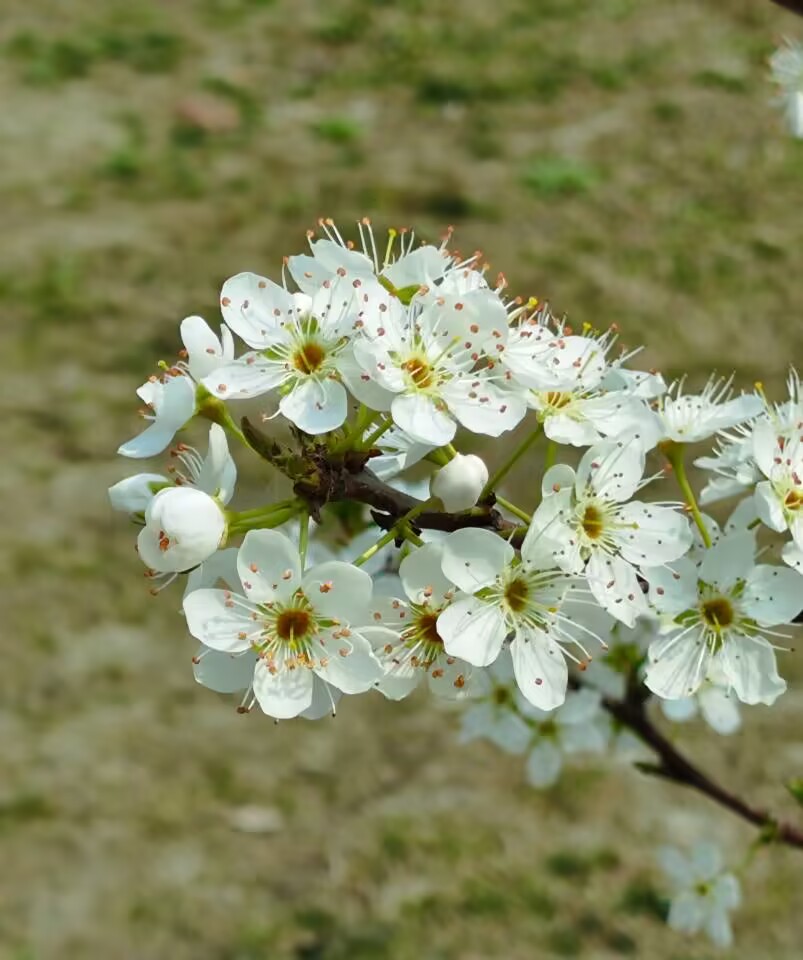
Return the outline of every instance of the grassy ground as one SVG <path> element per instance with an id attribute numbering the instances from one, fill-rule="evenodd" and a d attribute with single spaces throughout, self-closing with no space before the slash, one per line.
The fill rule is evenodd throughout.
<path id="1" fill-rule="evenodd" d="M 176 593 L 148 598 L 127 527 L 109 514 L 104 489 L 128 471 L 112 452 L 136 427 L 134 390 L 158 359 L 175 355 L 178 319 L 198 311 L 213 320 L 220 281 L 242 268 L 273 272 L 320 214 L 347 223 L 368 212 L 380 226 L 414 224 L 430 238 L 451 221 L 466 252 L 481 246 L 515 291 L 547 298 L 577 321 L 620 324 L 627 344 L 649 343 L 644 363 L 701 375 L 712 367 L 777 386 L 801 347 L 800 198 L 803 156 L 770 107 L 765 62 L 778 37 L 797 28 L 792 17 L 758 0 L 656 3 L 652 0 L 347 1 L 196 0 L 121 2 L 3 0 L 0 27 L 0 194 L 5 240 L 0 271 L 3 469 L 3 666 L 0 672 L 0 957 L 4 960 L 370 960 L 464 960 L 628 956 L 701 960 L 714 954 L 665 930 L 652 857 L 658 843 L 710 836 L 741 852 L 752 834 L 703 800 L 628 772 L 586 769 L 548 794 L 525 788 L 519 763 L 484 747 L 456 748 L 453 721 L 422 698 L 397 706 L 367 696 L 347 705 L 331 723 L 274 725 L 194 686 Z M 784 806 L 781 778 L 801 771 L 799 682 L 774 711 L 753 710 L 742 736 L 716 742 L 697 727 L 682 730 L 683 744 L 758 801 Z M 750 872 L 734 958 L 797 958 L 803 933 L 799 854 L 765 853 Z M 250 807 L 261 807 L 257 834 L 245 831 Z"/>

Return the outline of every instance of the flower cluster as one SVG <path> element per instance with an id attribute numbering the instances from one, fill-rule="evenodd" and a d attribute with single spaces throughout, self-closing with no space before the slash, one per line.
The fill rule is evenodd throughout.
<path id="1" fill-rule="evenodd" d="M 111 503 L 138 526 L 137 548 L 155 593 L 181 577 L 187 628 L 200 645 L 193 657 L 197 682 L 219 692 L 240 692 L 243 712 L 255 705 L 274 719 L 331 715 L 341 697 L 374 690 L 395 701 L 423 684 L 444 701 L 463 701 L 463 739 L 484 736 L 510 752 L 527 754 L 526 779 L 542 788 L 556 781 L 565 755 L 602 752 L 622 739 L 608 714 L 611 677 L 641 706 L 654 695 L 672 719 L 685 720 L 699 708 L 714 729 L 730 734 L 741 723 L 736 704 L 772 704 L 786 688 L 775 663 L 778 644 L 803 608 L 803 406 L 797 374 L 790 374 L 788 398 L 772 404 L 761 387 L 735 395 L 730 380 L 713 378 L 698 393 L 630 365 L 636 353 L 617 350 L 617 328 L 575 330 L 534 299 L 510 298 L 503 275 L 491 283 L 480 253 L 465 257 L 449 249 L 451 231 L 440 245 L 416 244 L 413 233 L 391 231 L 382 245 L 363 219 L 357 244 L 344 241 L 332 221 L 320 221 L 323 237 L 309 236 L 309 252 L 286 258 L 277 280 L 246 272 L 225 281 L 220 296 L 222 324 L 218 335 L 198 316 L 181 323 L 182 352 L 136 391 L 145 405 L 146 429 L 118 449 L 127 458 L 150 458 L 170 449 L 168 470 L 131 476 L 110 488 Z M 231 509 L 237 475 L 229 443 L 269 463 L 286 488 L 268 504 L 239 511 Z M 698 907 L 684 906 L 678 926 L 704 925 L 724 941 L 722 917 L 706 920 Z M 687 448 L 702 443 L 694 463 L 710 477 L 698 501 L 686 472 Z M 527 457 L 523 506 L 506 499 L 508 477 Z M 699 508 L 726 498 L 740 499 L 722 528 Z M 208 452 L 198 452 L 182 438 L 198 421 L 208 423 Z M 455 450 L 456 436 L 494 460 L 493 473 L 478 454 Z M 423 483 L 424 496 L 412 496 L 410 472 Z"/>

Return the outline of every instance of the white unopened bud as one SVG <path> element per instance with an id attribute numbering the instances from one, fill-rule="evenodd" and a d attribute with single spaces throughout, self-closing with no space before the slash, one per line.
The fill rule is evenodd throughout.
<path id="1" fill-rule="evenodd" d="M 475 505 L 489 477 L 488 470 L 483 461 L 476 455 L 464 455 L 457 453 L 450 462 L 435 473 L 431 479 L 430 488 L 432 495 L 440 498 L 448 512 L 456 512 L 469 509 Z"/>
<path id="2" fill-rule="evenodd" d="M 194 567 L 214 554 L 225 538 L 227 526 L 222 507 L 214 498 L 197 489 L 189 487 L 175 487 L 158 492 L 146 509 L 145 524 L 138 537 L 138 552 L 145 565 L 158 572 L 180 572 Z"/>

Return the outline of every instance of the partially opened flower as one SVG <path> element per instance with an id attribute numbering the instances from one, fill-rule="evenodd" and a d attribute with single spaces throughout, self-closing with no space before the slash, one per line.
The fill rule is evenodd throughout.
<path id="1" fill-rule="evenodd" d="M 488 469 L 482 459 L 472 454 L 465 455 L 457 453 L 449 463 L 439 469 L 431 478 L 430 489 L 432 495 L 440 498 L 447 512 L 457 512 L 467 510 L 475 505 L 489 477 Z"/>
<path id="2" fill-rule="evenodd" d="M 145 458 L 154 456 L 168 447 L 177 432 L 194 416 L 195 408 L 196 386 L 190 377 L 176 370 L 170 370 L 161 379 L 153 377 L 137 389 L 137 393 L 148 409 L 141 415 L 150 424 L 142 433 L 118 447 L 118 453 L 131 458 Z"/>
<path id="3" fill-rule="evenodd" d="M 660 864 L 673 886 L 673 893 L 667 922 L 670 927 L 683 933 L 694 934 L 703 930 L 716 945 L 723 948 L 731 945 L 733 939 L 729 913 L 741 904 L 741 893 L 739 881 L 734 874 L 724 869 L 720 850 L 711 843 L 698 843 L 688 857 L 675 848 L 663 848 L 659 854 Z"/>
<path id="4" fill-rule="evenodd" d="M 755 538 L 751 532 L 724 535 L 711 549 L 705 552 L 698 566 L 686 557 L 664 567 L 642 568 L 650 588 L 650 602 L 666 619 L 665 633 L 651 643 L 645 683 L 654 693 L 669 700 L 693 696 L 713 669 L 744 704 L 771 704 L 786 690 L 786 682 L 778 675 L 772 638 L 779 636 L 776 626 L 789 624 L 803 608 L 800 574 L 785 567 L 755 564 Z"/>
<path id="5" fill-rule="evenodd" d="M 683 381 L 676 381 L 656 403 L 656 411 L 658 415 L 658 434 L 655 441 L 669 440 L 679 443 L 691 443 L 706 439 L 723 430 L 731 428 L 760 414 L 764 407 L 764 400 L 755 393 L 732 396 L 732 378 L 717 378 L 712 376 L 699 394 L 683 394 Z"/>
<path id="6" fill-rule="evenodd" d="M 158 492 L 149 503 L 144 514 L 145 524 L 138 536 L 137 547 L 140 558 L 150 570 L 159 573 L 175 573 L 187 571 L 212 556 L 224 542 L 227 534 L 227 521 L 222 502 L 195 487 L 169 487 Z"/>
<path id="7" fill-rule="evenodd" d="M 285 535 L 271 530 L 256 530 L 246 534 L 237 559 L 243 594 L 229 590 L 199 589 L 184 598 L 184 609 L 190 632 L 207 646 L 222 652 L 237 654 L 252 651 L 258 655 L 252 681 L 253 694 L 265 713 L 278 718 L 296 717 L 315 705 L 316 677 L 345 693 L 363 693 L 382 677 L 382 669 L 372 650 L 370 639 L 375 628 L 368 626 L 372 579 L 363 571 L 340 561 L 329 561 L 302 572 L 298 550 Z"/>

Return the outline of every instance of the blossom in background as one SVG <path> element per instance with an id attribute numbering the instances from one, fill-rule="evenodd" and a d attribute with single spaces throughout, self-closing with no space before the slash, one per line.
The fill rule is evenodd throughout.
<path id="1" fill-rule="evenodd" d="M 176 462 L 169 467 L 167 476 L 153 473 L 138 474 L 120 481 L 109 489 L 109 496 L 113 509 L 133 515 L 143 514 L 157 491 L 173 486 L 183 486 L 194 487 L 218 499 L 224 504 L 228 503 L 233 495 L 236 481 L 236 466 L 230 454 L 225 432 L 218 424 L 212 424 L 209 433 L 208 452 L 204 458 L 193 448 L 181 442 L 170 453 Z"/>
<path id="2" fill-rule="evenodd" d="M 524 697 L 517 688 L 512 661 L 509 650 L 505 649 L 489 668 L 474 671 L 469 698 L 461 712 L 459 742 L 466 743 L 479 739 L 486 739 L 505 752 L 515 755 L 524 753 L 532 740 L 532 729 L 526 719 L 535 709 Z"/>
<path id="3" fill-rule="evenodd" d="M 141 414 L 150 424 L 143 432 L 120 446 L 117 452 L 124 456 L 140 459 L 154 456 L 167 448 L 176 434 L 195 414 L 196 387 L 191 378 L 177 370 L 172 370 L 165 373 L 161 379 L 154 376 L 144 383 L 136 392 L 148 409 Z"/>
<path id="4" fill-rule="evenodd" d="M 243 593 L 216 589 L 198 589 L 185 597 L 183 605 L 190 633 L 208 647 L 226 653 L 240 654 L 251 650 L 257 654 L 252 683 L 253 694 L 264 712 L 279 719 L 297 716 L 314 706 L 316 695 L 325 694 L 315 676 L 345 693 L 365 692 L 384 675 L 380 664 L 372 651 L 372 627 L 368 625 L 372 586 L 370 575 L 344 562 L 329 561 L 302 572 L 298 550 L 286 536 L 270 529 L 247 532 L 236 559 Z"/>
<path id="5" fill-rule="evenodd" d="M 534 516 L 531 530 L 541 531 L 553 544 L 553 562 L 569 573 L 587 578 L 589 588 L 599 604 L 613 616 L 630 626 L 647 611 L 647 603 L 638 580 L 639 564 L 668 563 L 682 556 L 691 544 L 692 538 L 686 518 L 672 506 L 629 500 L 643 486 L 644 454 L 639 443 L 620 441 L 597 444 L 588 450 L 575 471 L 567 465 L 557 465 L 546 472 L 542 482 L 543 499 Z"/>
<path id="6" fill-rule="evenodd" d="M 731 735 L 741 728 L 741 718 L 738 699 L 729 692 L 729 684 L 721 669 L 712 665 L 709 669 L 709 673 L 693 696 L 673 700 L 659 699 L 661 711 L 670 721 L 682 723 L 691 720 L 699 713 L 710 728 L 721 735 Z"/>
<path id="7" fill-rule="evenodd" d="M 665 633 L 651 643 L 645 683 L 653 692 L 667 699 L 680 699 L 694 694 L 713 669 L 742 702 L 771 704 L 786 690 L 786 682 L 778 675 L 772 638 L 779 636 L 774 627 L 791 623 L 803 607 L 800 574 L 785 567 L 755 564 L 755 536 L 750 532 L 726 534 L 696 563 L 684 557 L 664 567 L 644 567 L 642 571 L 649 585 L 650 603 L 666 618 Z"/>
<path id="8" fill-rule="evenodd" d="M 528 755 L 525 770 L 527 781 L 536 788 L 546 788 L 557 782 L 561 772 L 564 756 L 582 753 L 602 753 L 608 744 L 610 733 L 610 722 L 601 705 L 602 695 L 598 691 L 586 688 L 568 694 L 564 703 L 550 714 L 533 708 L 530 714 L 532 722 L 531 739 L 532 747 Z"/>
<path id="9" fill-rule="evenodd" d="M 695 844 L 689 857 L 673 847 L 662 848 L 659 853 L 659 863 L 672 884 L 673 890 L 667 922 L 670 927 L 682 933 L 692 934 L 704 931 L 716 946 L 725 948 L 732 944 L 733 938 L 729 914 L 741 904 L 741 889 L 737 877 L 723 868 L 721 853 L 712 843 Z"/>
<path id="10" fill-rule="evenodd" d="M 437 627 L 438 617 L 449 605 L 456 593 L 455 585 L 444 576 L 441 567 L 443 548 L 438 544 L 425 544 L 404 558 L 399 567 L 399 576 L 406 598 L 373 595 L 371 622 L 386 629 L 373 631 L 374 650 L 384 669 L 384 676 L 375 686 L 390 699 L 400 699 L 408 695 L 426 675 L 432 693 L 450 699 L 456 699 L 469 694 L 473 668 L 471 664 L 447 653 Z"/>
<path id="11" fill-rule="evenodd" d="M 464 455 L 457 453 L 450 462 L 435 472 L 430 480 L 430 491 L 433 496 L 439 497 L 448 512 L 458 512 L 470 509 L 475 505 L 489 477 L 488 469 L 482 459 L 472 454 Z"/>
<path id="12" fill-rule="evenodd" d="M 464 659 L 476 666 L 486 666 L 498 659 L 507 636 L 516 680 L 524 697 L 535 706 L 548 710 L 560 705 L 565 699 L 568 674 L 566 658 L 578 659 L 566 649 L 570 645 L 579 646 L 585 661 L 589 657 L 580 637 L 591 633 L 561 609 L 567 596 L 577 588 L 579 581 L 555 567 L 545 539 L 533 526 L 522 543 L 520 560 L 511 545 L 488 530 L 466 528 L 450 534 L 444 541 L 442 569 L 446 577 L 463 591 L 438 617 L 437 628 L 448 654 Z"/>
<path id="13" fill-rule="evenodd" d="M 786 40 L 783 45 L 772 55 L 769 62 L 772 79 L 780 88 L 779 102 L 783 108 L 790 131 L 795 138 L 803 138 L 803 50 L 799 44 L 791 40 Z"/>

